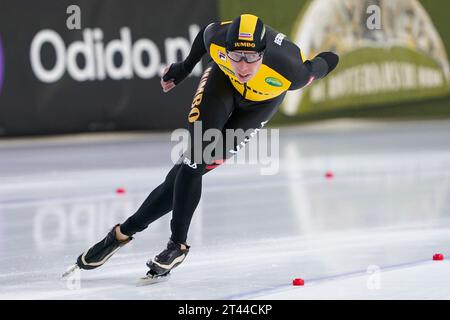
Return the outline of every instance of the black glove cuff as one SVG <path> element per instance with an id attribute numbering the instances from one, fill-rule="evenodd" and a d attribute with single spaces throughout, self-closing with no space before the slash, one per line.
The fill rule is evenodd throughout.
<path id="1" fill-rule="evenodd" d="M 173 79 L 175 85 L 177 85 L 181 82 L 188 76 L 190 72 L 187 71 L 184 66 L 183 62 L 177 62 L 172 64 L 167 72 L 163 77 L 163 81 L 168 81 Z"/>

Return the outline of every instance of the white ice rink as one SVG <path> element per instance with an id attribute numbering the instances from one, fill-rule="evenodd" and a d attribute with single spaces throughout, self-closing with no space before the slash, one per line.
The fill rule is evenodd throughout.
<path id="1" fill-rule="evenodd" d="M 115 223 L 121 222 L 135 211 L 151 190 L 160 183 L 171 166 L 170 155 L 173 146 L 168 133 L 152 134 L 79 135 L 53 138 L 0 140 L 0 299 L 450 299 L 450 261 L 432 261 L 433 253 L 450 254 L 450 121 L 396 122 L 378 122 L 339 120 L 300 127 L 280 128 L 279 171 L 274 175 L 261 175 L 261 167 L 256 165 L 223 165 L 204 177 L 203 196 L 192 222 L 188 240 L 191 250 L 185 262 L 173 271 L 170 281 L 146 287 L 136 287 L 135 283 L 146 271 L 145 261 L 163 249 L 169 237 L 169 215 L 154 223 L 108 261 L 101 269 L 80 272 L 80 280 L 61 281 L 59 277 L 84 249 L 102 238 Z M 292 287 L 293 278 L 304 278 L 305 287 Z M 333 180 L 323 177 L 328 170 L 334 173 Z M 115 193 L 120 186 L 126 190 L 125 194 Z"/>

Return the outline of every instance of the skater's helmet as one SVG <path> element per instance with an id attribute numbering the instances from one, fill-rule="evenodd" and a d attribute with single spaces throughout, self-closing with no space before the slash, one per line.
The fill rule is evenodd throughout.
<path id="1" fill-rule="evenodd" d="M 260 52 L 264 51 L 266 44 L 266 29 L 264 24 L 260 18 L 251 14 L 242 14 L 231 23 L 227 31 L 226 40 L 226 47 L 227 51 L 242 50 Z"/>

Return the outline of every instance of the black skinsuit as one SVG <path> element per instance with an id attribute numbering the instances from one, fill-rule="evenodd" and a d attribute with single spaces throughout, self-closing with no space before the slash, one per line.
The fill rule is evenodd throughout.
<path id="1" fill-rule="evenodd" d="M 280 33 L 266 26 L 266 48 L 264 52 L 262 64 L 257 74 L 247 83 L 241 83 L 235 78 L 230 66 L 225 47 L 226 33 L 230 23 L 217 22 L 209 25 L 201 30 L 194 41 L 190 54 L 184 61 L 172 65 L 167 75 L 174 74 L 175 85 L 182 81 L 192 70 L 205 53 L 212 59 L 206 66 L 188 116 L 188 126 L 191 136 L 191 141 L 195 141 L 194 125 L 201 122 L 202 126 L 201 134 L 210 129 L 216 129 L 223 132 L 227 129 L 255 130 L 262 127 L 276 112 L 284 97 L 287 90 L 294 90 L 302 88 L 313 80 L 322 78 L 336 66 L 337 59 L 327 53 L 320 54 L 310 61 L 304 61 L 299 48 Z M 228 143 L 223 143 L 224 149 L 220 157 L 208 160 L 193 158 L 194 147 L 204 149 L 206 143 L 196 146 L 192 143 L 185 154 L 167 175 L 164 182 L 154 189 L 134 215 L 128 218 L 121 226 L 122 233 L 130 236 L 145 229 L 151 223 L 172 210 L 171 231 L 171 239 L 177 243 L 186 243 L 187 235 L 191 219 L 201 197 L 202 183 L 202 176 L 216 167 L 234 154 L 235 147 L 243 141 L 232 141 L 233 149 L 226 148 Z M 180 73 L 184 76 L 176 78 Z"/>

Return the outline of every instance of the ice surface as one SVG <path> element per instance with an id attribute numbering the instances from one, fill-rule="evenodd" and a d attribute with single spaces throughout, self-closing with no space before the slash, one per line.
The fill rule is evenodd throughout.
<path id="1" fill-rule="evenodd" d="M 188 241 L 192 248 L 185 262 L 173 271 L 170 281 L 146 287 L 136 287 L 136 281 L 146 273 L 145 261 L 163 249 L 169 237 L 170 214 L 157 221 L 116 254 L 102 268 L 82 272 L 68 281 L 61 281 L 59 277 L 84 249 L 103 237 L 114 224 L 122 221 L 135 211 L 151 190 L 161 182 L 172 165 L 170 159 L 171 147 L 170 134 L 130 134 L 65 136 L 56 138 L 0 140 L 0 299 L 349 299 L 450 299 L 450 274 L 448 261 L 431 262 L 433 253 L 450 254 L 450 121 L 396 122 L 376 122 L 341 120 L 300 127 L 280 128 L 279 169 L 276 175 L 261 175 L 261 165 L 223 165 L 204 177 L 203 196 L 192 222 Z M 292 287 L 293 278 L 306 279 L 305 287 Z M 333 179 L 326 179 L 324 175 L 329 169 L 335 174 Z M 127 190 L 122 196 L 114 193 L 119 186 Z"/>

